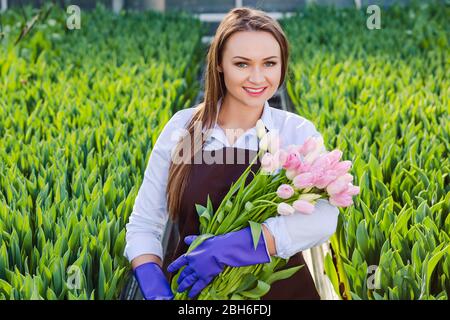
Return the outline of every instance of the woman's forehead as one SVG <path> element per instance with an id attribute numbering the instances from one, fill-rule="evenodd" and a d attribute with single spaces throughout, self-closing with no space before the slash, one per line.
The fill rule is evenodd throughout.
<path id="1" fill-rule="evenodd" d="M 271 33 L 262 31 L 241 31 L 233 34 L 227 41 L 224 48 L 224 56 L 226 55 L 230 59 L 236 56 L 245 57 L 252 60 L 262 60 L 271 56 L 280 56 L 280 47 L 276 39 Z"/>

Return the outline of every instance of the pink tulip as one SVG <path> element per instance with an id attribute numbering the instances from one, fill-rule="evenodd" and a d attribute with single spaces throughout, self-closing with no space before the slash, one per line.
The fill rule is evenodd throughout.
<path id="1" fill-rule="evenodd" d="M 295 152 L 293 152 L 288 154 L 286 160 L 283 165 L 283 169 L 284 168 L 287 170 L 295 170 L 300 166 L 301 162 L 299 158 L 300 155 Z"/>
<path id="2" fill-rule="evenodd" d="M 334 151 L 327 153 L 322 154 L 318 156 L 312 164 L 311 166 L 311 170 L 317 171 L 319 170 L 324 171 L 332 169 L 335 166 L 339 159 L 342 153 L 338 150 L 334 150 Z"/>
<path id="3" fill-rule="evenodd" d="M 332 195 L 344 192 L 348 187 L 350 182 L 352 181 L 353 177 L 351 174 L 347 173 L 342 176 L 339 177 L 328 185 L 326 188 L 328 194 Z"/>
<path id="4" fill-rule="evenodd" d="M 358 194 L 359 194 L 360 191 L 360 187 L 352 185 L 353 184 L 350 184 L 347 189 L 346 193 L 351 196 Z"/>
<path id="5" fill-rule="evenodd" d="M 262 171 L 267 172 L 272 172 L 273 160 L 273 155 L 269 153 L 265 153 L 262 158 L 261 161 L 261 167 Z"/>
<path id="6" fill-rule="evenodd" d="M 278 214 L 283 215 L 292 215 L 295 211 L 295 210 L 291 205 L 282 202 L 278 204 L 277 209 Z"/>
<path id="7" fill-rule="evenodd" d="M 307 163 L 303 161 L 300 161 L 300 165 L 298 166 L 296 170 L 298 173 L 299 174 L 311 171 L 311 164 Z"/>
<path id="8" fill-rule="evenodd" d="M 328 159 L 330 163 L 330 167 L 333 166 L 335 166 L 339 161 L 342 156 L 342 151 L 335 149 L 328 153 L 327 154 L 327 159 Z"/>
<path id="9" fill-rule="evenodd" d="M 352 197 L 349 195 L 344 193 L 341 193 L 337 194 L 330 196 L 329 200 L 330 204 L 331 204 L 338 207 L 346 207 L 350 206 L 353 202 L 352 201 Z"/>
<path id="10" fill-rule="evenodd" d="M 295 153 L 302 154 L 300 153 L 302 146 L 300 145 L 301 146 L 292 144 L 286 147 L 286 150 L 288 154 Z"/>
<path id="11" fill-rule="evenodd" d="M 288 147 L 290 151 L 291 152 L 288 152 L 286 160 L 283 166 L 286 170 L 286 175 L 288 179 L 293 180 L 296 175 L 303 173 L 310 171 L 311 165 L 304 162 L 303 163 L 303 158 L 301 154 L 296 150 L 295 151 L 295 146 L 292 145 Z"/>
<path id="12" fill-rule="evenodd" d="M 314 151 L 310 152 L 306 155 L 305 155 L 303 159 L 305 163 L 312 164 L 320 157 L 322 153 L 322 149 L 320 148 L 316 148 Z"/>
<path id="13" fill-rule="evenodd" d="M 310 137 L 307 138 L 301 147 L 301 151 L 302 155 L 306 155 L 316 149 L 317 143 L 317 141 L 315 137 L 310 136 Z"/>
<path id="14" fill-rule="evenodd" d="M 329 154 L 327 153 L 328 154 L 324 154 L 317 156 L 317 157 L 312 164 L 311 167 L 312 170 L 316 170 L 320 169 L 322 170 L 326 170 L 330 168 L 330 161 L 327 156 Z"/>
<path id="15" fill-rule="evenodd" d="M 283 199 L 288 199 L 292 197 L 294 193 L 294 189 L 289 185 L 287 184 L 283 184 L 278 187 L 277 192 L 278 197 L 282 198 Z"/>
<path id="16" fill-rule="evenodd" d="M 311 214 L 314 210 L 314 208 L 315 208 L 313 204 L 307 201 L 303 200 L 295 200 L 293 204 L 294 209 L 300 212 L 301 213 L 307 214 Z"/>
<path id="17" fill-rule="evenodd" d="M 314 183 L 314 175 L 310 172 L 304 172 L 306 173 L 302 173 L 296 176 L 293 181 L 295 187 L 299 189 L 307 188 L 312 187 L 314 186 L 313 181 Z"/>
<path id="18" fill-rule="evenodd" d="M 314 172 L 314 184 L 317 188 L 322 189 L 324 189 L 325 188 L 337 178 L 332 172 L 328 171 L 324 172 Z"/>
<path id="19" fill-rule="evenodd" d="M 331 170 L 333 171 L 336 176 L 341 176 L 348 172 L 352 165 L 352 162 L 347 160 L 345 161 L 339 162 L 333 166 Z"/>

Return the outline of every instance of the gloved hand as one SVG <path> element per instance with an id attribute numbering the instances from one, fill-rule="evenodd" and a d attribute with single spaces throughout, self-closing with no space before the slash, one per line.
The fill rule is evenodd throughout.
<path id="1" fill-rule="evenodd" d="M 271 259 L 267 249 L 263 234 L 261 234 L 258 244 L 255 251 L 250 226 L 241 230 L 225 234 L 212 237 L 205 240 L 192 251 L 181 256 L 170 264 L 167 270 L 170 272 L 174 272 L 186 264 L 186 266 L 177 280 L 178 284 L 178 292 L 182 292 L 191 286 L 192 287 L 188 295 L 190 299 L 194 297 L 199 293 L 227 266 L 238 267 L 270 262 Z M 197 236 L 187 236 L 184 240 L 187 245 L 191 244 Z"/>
<path id="2" fill-rule="evenodd" d="M 161 268 L 157 263 L 153 262 L 149 262 L 140 265 L 134 269 L 134 274 L 136 278 L 140 288 L 145 300 L 173 300 L 173 295 L 170 286 Z"/>

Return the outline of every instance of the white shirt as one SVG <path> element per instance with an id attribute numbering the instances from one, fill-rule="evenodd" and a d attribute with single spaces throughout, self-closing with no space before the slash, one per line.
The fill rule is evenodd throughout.
<path id="1" fill-rule="evenodd" d="M 162 238 L 168 218 L 166 189 L 168 177 L 168 171 L 172 152 L 180 136 L 187 125 L 197 107 L 192 107 L 178 111 L 174 114 L 164 127 L 153 148 L 144 174 L 144 178 L 137 195 L 132 212 L 126 227 L 126 245 L 124 254 L 130 262 L 137 256 L 145 254 L 153 254 L 163 258 Z M 306 215 L 297 212 L 289 216 L 278 216 L 267 219 L 264 223 L 274 237 L 276 249 L 276 256 L 287 259 L 296 253 L 324 243 L 333 235 L 336 229 L 339 210 L 324 199 L 318 199 L 312 214 Z M 273 130 L 279 133 L 282 148 L 292 144 L 302 144 L 308 136 L 321 136 L 312 122 L 296 114 L 271 107 L 266 100 L 261 119 L 269 131 Z M 255 127 L 248 130 L 235 141 L 234 145 L 230 145 L 225 133 L 216 121 L 211 134 L 205 143 L 204 150 L 214 150 L 229 147 L 243 148 L 253 150 L 258 150 L 258 140 Z M 221 99 L 216 107 L 220 109 Z"/>

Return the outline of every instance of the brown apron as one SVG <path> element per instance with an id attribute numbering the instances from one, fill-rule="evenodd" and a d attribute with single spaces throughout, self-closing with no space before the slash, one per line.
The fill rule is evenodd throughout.
<path id="1" fill-rule="evenodd" d="M 184 242 L 184 237 L 188 235 L 199 235 L 199 222 L 198 215 L 195 208 L 195 204 L 200 204 L 206 206 L 208 194 L 215 210 L 216 210 L 233 183 L 240 177 L 256 154 L 256 152 L 248 149 L 225 147 L 219 150 L 207 151 L 203 150 L 203 160 L 205 156 L 213 157 L 216 159 L 222 156 L 223 162 L 210 164 L 205 163 L 197 164 L 192 164 L 187 186 L 181 201 L 181 211 L 179 216 L 178 225 L 179 233 L 180 237 L 172 259 L 164 264 L 170 263 L 187 251 L 188 247 Z M 287 279 L 281 280 L 273 283 L 270 290 L 266 295 L 262 297 L 262 300 L 274 300 L 278 299 L 289 300 L 309 299 L 310 300 L 319 300 L 320 298 L 308 268 L 304 260 L 301 251 L 290 258 L 288 263 L 282 269 L 304 264 L 304 266 L 291 277 Z M 238 156 L 245 157 L 245 163 L 233 161 L 230 165 L 225 162 L 225 156 L 228 150 L 234 152 L 234 159 L 238 159 Z M 252 171 L 256 172 L 260 166 L 259 159 L 252 167 Z M 250 174 L 246 182 L 248 184 L 254 176 Z M 169 281 L 171 281 L 173 274 L 169 274 Z"/>

